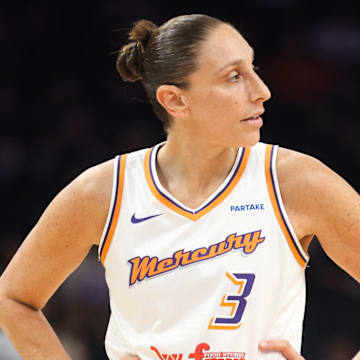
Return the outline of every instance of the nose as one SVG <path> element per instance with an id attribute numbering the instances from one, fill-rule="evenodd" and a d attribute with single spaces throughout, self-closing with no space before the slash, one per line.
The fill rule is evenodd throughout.
<path id="1" fill-rule="evenodd" d="M 267 86 L 255 71 L 254 71 L 252 76 L 250 80 L 251 84 L 250 85 L 250 99 L 252 102 L 256 102 L 260 101 L 264 102 L 270 99 L 271 95 L 271 93 L 268 87 Z"/>

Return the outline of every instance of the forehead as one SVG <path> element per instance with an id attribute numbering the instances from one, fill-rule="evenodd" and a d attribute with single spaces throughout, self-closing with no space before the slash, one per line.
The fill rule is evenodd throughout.
<path id="1" fill-rule="evenodd" d="M 198 61 L 199 66 L 208 68 L 209 71 L 211 68 L 215 71 L 218 69 L 229 63 L 241 60 L 252 63 L 253 59 L 253 49 L 239 32 L 228 24 L 221 24 L 211 31 L 207 40 L 202 43 L 199 50 Z"/>

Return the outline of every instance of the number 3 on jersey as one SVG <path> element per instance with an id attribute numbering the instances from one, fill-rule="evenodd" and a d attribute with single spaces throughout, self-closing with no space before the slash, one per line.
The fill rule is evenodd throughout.
<path id="1" fill-rule="evenodd" d="M 243 315 L 247 302 L 246 298 L 250 293 L 252 289 L 255 278 L 255 274 L 228 273 L 227 271 L 226 275 L 230 280 L 235 285 L 239 286 L 237 294 L 232 293 L 228 293 L 223 296 L 220 306 L 225 307 L 231 307 L 231 313 L 229 317 L 212 317 L 209 324 L 208 329 L 234 330 L 237 329 L 241 326 L 241 319 Z"/>

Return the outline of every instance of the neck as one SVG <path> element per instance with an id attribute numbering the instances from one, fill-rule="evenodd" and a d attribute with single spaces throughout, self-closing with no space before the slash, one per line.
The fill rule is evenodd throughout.
<path id="1" fill-rule="evenodd" d="M 224 180 L 229 173 L 235 161 L 238 148 L 229 147 L 222 147 L 207 143 L 203 139 L 187 138 L 176 136 L 178 134 L 170 133 L 166 143 L 159 151 L 157 161 L 157 169 L 160 181 L 167 190 L 174 194 L 180 188 L 180 192 L 187 192 L 190 194 L 201 194 L 205 196 L 212 193 Z"/>

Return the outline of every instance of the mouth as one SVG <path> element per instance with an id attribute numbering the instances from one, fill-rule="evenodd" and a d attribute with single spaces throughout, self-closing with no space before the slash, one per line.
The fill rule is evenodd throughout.
<path id="1" fill-rule="evenodd" d="M 262 117 L 260 116 L 265 112 L 263 111 L 261 112 L 259 112 L 250 117 L 243 120 L 241 121 L 247 121 L 256 120 Z"/>
<path id="2" fill-rule="evenodd" d="M 261 115 L 264 113 L 262 112 L 260 113 L 258 113 L 246 119 L 245 119 L 241 121 L 250 125 L 252 125 L 259 128 L 263 125 L 263 121 L 261 117 Z"/>

